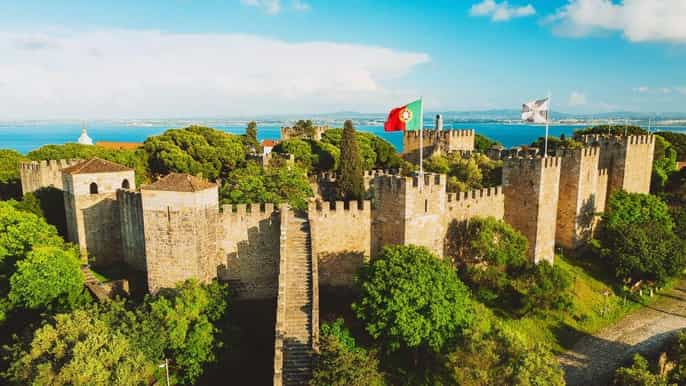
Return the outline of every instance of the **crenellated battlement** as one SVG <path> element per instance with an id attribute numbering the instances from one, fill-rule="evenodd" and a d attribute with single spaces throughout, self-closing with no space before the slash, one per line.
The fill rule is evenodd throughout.
<path id="1" fill-rule="evenodd" d="M 522 171 L 530 169 L 543 169 L 560 168 L 561 164 L 561 157 L 557 156 L 552 157 L 543 157 L 525 158 L 523 157 L 509 158 L 505 160 L 505 165 L 510 169 L 516 172 L 518 170 Z"/>
<path id="2" fill-rule="evenodd" d="M 78 159 L 63 159 L 59 160 L 49 160 L 35 161 L 21 162 L 19 168 L 26 170 L 33 170 L 46 169 L 58 171 L 83 161 L 84 160 Z"/>
<path id="3" fill-rule="evenodd" d="M 628 136 L 620 135 L 594 134 L 583 135 L 582 140 L 584 143 L 591 144 L 597 143 L 603 145 L 622 145 L 653 144 L 655 140 L 653 134 L 637 135 L 626 135 Z"/>
<path id="4" fill-rule="evenodd" d="M 345 215 L 357 213 L 371 213 L 371 201 L 367 200 L 361 201 L 311 201 L 308 205 L 308 209 L 311 216 L 315 214 L 319 216 L 340 215 Z"/>
<path id="5" fill-rule="evenodd" d="M 24 194 L 36 191 L 42 188 L 51 187 L 59 189 L 63 189 L 62 173 L 62 169 L 70 167 L 83 161 L 79 159 L 63 159 L 61 160 L 47 160 L 39 161 L 21 162 L 19 166 L 19 170 L 21 178 L 22 190 Z"/>
<path id="6" fill-rule="evenodd" d="M 442 174 L 425 173 L 421 178 L 417 175 L 413 176 L 387 175 L 379 175 L 374 178 L 376 189 L 385 191 L 396 194 L 407 193 L 428 187 L 432 189 L 439 188 L 444 189 L 446 184 L 447 176 Z"/>
<path id="7" fill-rule="evenodd" d="M 496 187 L 491 187 L 487 188 L 468 191 L 467 192 L 449 193 L 447 195 L 447 199 L 448 203 L 473 200 L 479 199 L 490 198 L 498 196 L 502 196 L 502 186 L 498 186 Z"/>
<path id="8" fill-rule="evenodd" d="M 238 222 L 252 218 L 263 218 L 272 214 L 275 210 L 275 204 L 271 203 L 254 203 L 252 204 L 229 204 L 221 206 L 222 216 L 225 220 L 233 222 Z"/>

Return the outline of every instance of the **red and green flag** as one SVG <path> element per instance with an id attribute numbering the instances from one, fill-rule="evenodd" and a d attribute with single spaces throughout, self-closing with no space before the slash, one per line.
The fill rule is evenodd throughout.
<path id="1" fill-rule="evenodd" d="M 422 106 L 422 99 L 419 99 L 404 106 L 393 109 L 389 114 L 388 118 L 384 126 L 385 131 L 412 131 L 421 129 L 423 111 Z"/>

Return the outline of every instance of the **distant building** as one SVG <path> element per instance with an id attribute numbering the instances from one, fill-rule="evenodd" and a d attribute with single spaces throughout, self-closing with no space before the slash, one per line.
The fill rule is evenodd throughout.
<path id="1" fill-rule="evenodd" d="M 271 153 L 273 149 L 278 143 L 278 141 L 272 140 L 263 140 L 261 144 L 263 149 L 263 155 L 267 155 Z"/>
<path id="2" fill-rule="evenodd" d="M 83 127 L 82 130 L 80 137 L 78 139 L 78 144 L 85 145 L 93 145 L 93 143 L 92 139 L 88 136 L 87 131 L 85 127 Z"/>
<path id="3" fill-rule="evenodd" d="M 443 118 L 441 114 L 437 114 L 436 117 L 435 125 L 435 129 L 439 131 L 442 130 L 443 130 Z"/>

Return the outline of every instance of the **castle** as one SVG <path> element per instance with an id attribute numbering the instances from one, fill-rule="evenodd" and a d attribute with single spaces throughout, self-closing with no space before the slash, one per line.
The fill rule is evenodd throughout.
<path id="1" fill-rule="evenodd" d="M 173 173 L 136 190 L 134 170 L 105 160 L 31 162 L 20 165 L 23 193 L 50 186 L 63 190 L 69 240 L 79 245 L 82 252 L 94 257 L 96 264 L 125 264 L 146 274 L 149 292 L 154 292 L 190 278 L 206 281 L 216 278 L 229 284 L 236 296 L 248 299 L 276 299 L 276 331 L 274 363 L 274 384 L 302 384 L 311 370 L 311 352 L 317 348 L 319 325 L 319 287 L 350 287 L 356 270 L 386 244 L 414 244 L 426 247 L 442 258 L 445 254 L 447 232 L 451 225 L 479 216 L 491 216 L 505 221 L 524 234 L 529 242 L 529 258 L 533 261 L 553 261 L 555 246 L 575 248 L 591 237 L 599 213 L 604 211 L 608 195 L 618 190 L 645 193 L 649 191 L 654 144 L 653 135 L 616 137 L 595 135 L 584 137 L 586 147 L 562 151 L 550 157 L 512 157 L 504 160 L 502 186 L 462 193 L 446 193 L 446 175 L 431 174 L 407 177 L 384 171 L 365 172 L 365 181 L 373 199 L 359 202 L 311 202 L 307 211 L 294 211 L 286 205 L 260 204 L 219 206 L 217 185 L 193 176 Z M 429 151 L 474 151 L 474 131 L 428 131 L 423 132 L 425 145 Z M 405 133 L 405 154 L 411 156 L 418 148 L 418 133 Z"/>

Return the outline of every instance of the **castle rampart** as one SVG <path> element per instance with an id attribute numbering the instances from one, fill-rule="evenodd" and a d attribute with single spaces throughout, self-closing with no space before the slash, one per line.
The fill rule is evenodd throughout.
<path id="1" fill-rule="evenodd" d="M 504 217 L 504 195 L 502 191 L 502 186 L 488 188 L 466 192 L 448 193 L 446 205 L 447 213 L 446 220 L 448 225 L 453 221 L 461 222 L 476 217 L 492 217 L 502 220 Z"/>
<path id="2" fill-rule="evenodd" d="M 598 174 L 599 157 L 600 153 L 598 147 L 587 147 L 578 149 L 570 149 L 563 152 L 561 160 L 561 172 L 560 177 L 559 200 L 557 211 L 556 232 L 556 241 L 558 245 L 572 249 L 577 247 L 592 237 L 595 220 L 595 215 L 597 211 Z"/>
<path id="3" fill-rule="evenodd" d="M 548 157 L 544 158 L 514 158 L 506 160 L 503 169 L 503 191 L 505 195 L 504 210 L 506 222 L 524 234 L 529 243 L 529 256 L 532 261 L 537 262 L 546 260 L 552 263 L 554 256 L 555 234 L 560 177 L 561 160 L 557 157 Z"/>
<path id="4" fill-rule="evenodd" d="M 119 189 L 116 194 L 119 210 L 121 241 L 121 249 L 124 262 L 130 267 L 138 271 L 144 272 L 146 270 L 145 245 L 143 215 L 141 193 L 127 190 Z"/>
<path id="5" fill-rule="evenodd" d="M 218 232 L 219 252 L 217 261 L 213 265 L 217 270 L 217 274 L 220 280 L 227 281 L 234 292 L 242 298 L 276 298 L 278 273 L 279 239 L 281 225 L 279 212 L 275 210 L 274 204 L 267 203 L 263 205 L 258 204 L 248 205 L 226 205 L 222 207 Z"/>
<path id="6" fill-rule="evenodd" d="M 456 151 L 473 151 L 474 147 L 475 131 L 470 129 L 465 130 L 422 130 L 422 144 L 424 151 L 424 157 L 428 157 L 437 152 L 445 154 Z M 403 156 L 408 160 L 412 162 L 418 162 L 419 158 L 420 140 L 420 131 L 405 131 L 403 134 Z"/>
<path id="7" fill-rule="evenodd" d="M 84 160 L 73 159 L 71 160 L 55 160 L 41 161 L 21 162 L 19 168 L 21 179 L 22 190 L 23 194 L 33 192 L 46 187 L 53 187 L 62 190 L 63 188 L 62 169 L 75 165 Z"/>
<path id="8" fill-rule="evenodd" d="M 358 269 L 371 255 L 371 239 L 372 235 L 371 226 L 371 201 L 366 200 L 359 202 L 345 202 L 341 201 L 331 202 L 310 202 L 308 213 L 312 243 L 313 261 L 317 261 L 319 269 L 319 282 L 322 286 L 337 287 L 351 287 L 353 283 L 353 278 Z"/>

